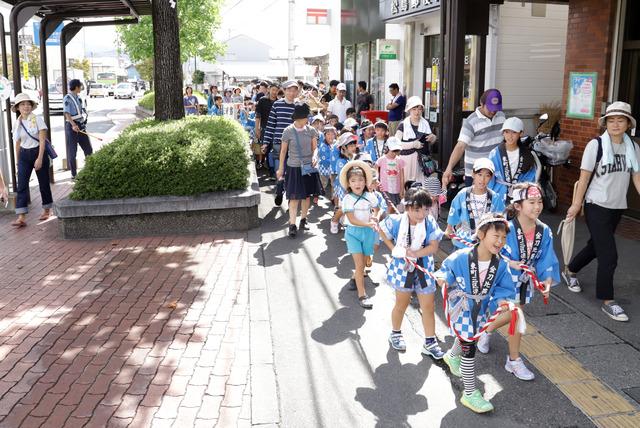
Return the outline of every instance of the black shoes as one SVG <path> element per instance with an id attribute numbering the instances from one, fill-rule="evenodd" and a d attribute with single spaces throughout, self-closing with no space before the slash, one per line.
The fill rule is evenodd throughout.
<path id="1" fill-rule="evenodd" d="M 288 236 L 291 238 L 295 238 L 297 234 L 297 228 L 295 224 L 291 224 L 290 226 L 289 224 L 289 229 Z"/>

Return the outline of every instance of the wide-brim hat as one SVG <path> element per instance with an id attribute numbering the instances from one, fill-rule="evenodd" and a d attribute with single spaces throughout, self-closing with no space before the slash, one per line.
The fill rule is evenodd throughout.
<path id="1" fill-rule="evenodd" d="M 407 101 L 406 105 L 405 112 L 409 112 L 412 108 L 419 106 L 422 106 L 424 109 L 424 105 L 420 97 L 416 96 L 411 96 Z"/>
<path id="2" fill-rule="evenodd" d="M 38 104 L 38 101 L 33 99 L 28 93 L 21 93 L 16 96 L 14 100 L 14 104 L 11 108 L 12 113 L 17 111 L 17 109 L 18 105 L 22 102 L 26 101 L 30 101 L 32 103 L 33 109 L 37 108 Z"/>
<path id="3" fill-rule="evenodd" d="M 635 118 L 632 116 L 631 107 L 628 103 L 622 102 L 615 102 L 607 107 L 605 115 L 599 119 L 599 125 L 602 127 L 606 127 L 606 118 L 612 116 L 625 116 L 630 120 L 631 124 L 631 129 L 636 128 L 637 123 Z"/>
<path id="4" fill-rule="evenodd" d="M 349 187 L 347 178 L 347 174 L 349 170 L 355 167 L 359 167 L 364 171 L 365 175 L 365 180 L 367 187 L 371 185 L 373 178 L 373 171 L 369 165 L 366 162 L 358 160 L 353 160 L 348 162 L 341 170 L 339 179 L 341 184 L 342 188 L 346 190 Z"/>

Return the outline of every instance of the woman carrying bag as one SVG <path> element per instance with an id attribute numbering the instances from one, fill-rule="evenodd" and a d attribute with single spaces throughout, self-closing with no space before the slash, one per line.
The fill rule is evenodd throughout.
<path id="1" fill-rule="evenodd" d="M 606 109 L 606 113 L 599 121 L 600 126 L 607 129 L 604 133 L 587 144 L 582 158 L 580 175 L 572 204 L 567 213 L 566 221 L 572 221 L 580 214 L 584 200 L 584 212 L 590 235 L 590 239 L 587 244 L 572 260 L 566 267 L 563 273 L 563 277 L 570 291 L 581 292 L 581 287 L 576 274 L 597 257 L 596 297 L 603 301 L 601 310 L 616 321 L 628 321 L 628 317 L 614 298 L 613 280 L 617 261 L 617 252 L 614 234 L 623 213 L 627 206 L 627 194 L 630 180 L 632 180 L 636 189 L 640 195 L 640 165 L 639 149 L 626 132 L 636 127 L 636 121 L 631 114 L 631 106 L 623 102 L 615 102 Z"/>
<path id="2" fill-rule="evenodd" d="M 419 96 L 411 96 L 407 102 L 405 112 L 409 113 L 399 126 L 394 136 L 401 141 L 402 147 L 400 157 L 404 162 L 404 177 L 405 181 L 414 181 L 422 183 L 426 174 L 430 174 L 436 168 L 429 156 L 430 152 L 429 146 L 436 142 L 436 136 L 432 132 L 428 121 L 422 117 L 424 106 Z"/>

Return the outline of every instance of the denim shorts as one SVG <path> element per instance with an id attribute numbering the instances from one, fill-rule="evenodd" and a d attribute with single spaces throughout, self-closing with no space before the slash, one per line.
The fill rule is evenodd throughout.
<path id="1" fill-rule="evenodd" d="M 349 225 L 346 227 L 345 238 L 349 254 L 362 254 L 366 256 L 371 256 L 374 252 L 374 244 L 376 243 L 377 235 L 373 228 Z"/>

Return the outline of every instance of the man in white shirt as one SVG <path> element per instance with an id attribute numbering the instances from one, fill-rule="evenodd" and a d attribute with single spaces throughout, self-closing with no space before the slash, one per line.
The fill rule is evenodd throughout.
<path id="1" fill-rule="evenodd" d="M 352 107 L 352 103 L 346 99 L 346 85 L 343 83 L 339 83 L 337 86 L 337 92 L 336 96 L 333 100 L 329 102 L 327 110 L 330 113 L 335 114 L 338 118 L 340 122 L 344 122 L 347 117 L 346 110 Z"/>

